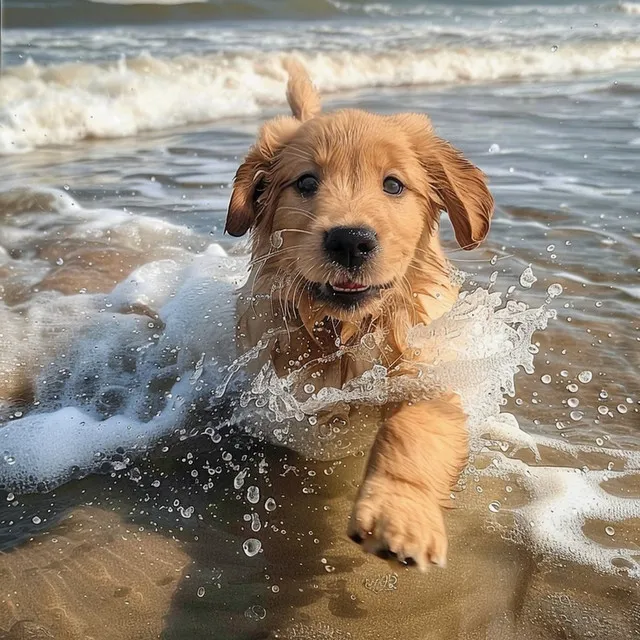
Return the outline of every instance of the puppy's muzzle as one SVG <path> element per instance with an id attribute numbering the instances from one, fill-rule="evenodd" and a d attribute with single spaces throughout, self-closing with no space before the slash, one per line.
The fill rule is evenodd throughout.
<path id="1" fill-rule="evenodd" d="M 373 257 L 379 248 L 378 238 L 374 230 L 367 227 L 346 227 L 334 227 L 325 233 L 324 242 L 324 249 L 331 261 L 350 270 L 358 270 L 369 260 Z"/>

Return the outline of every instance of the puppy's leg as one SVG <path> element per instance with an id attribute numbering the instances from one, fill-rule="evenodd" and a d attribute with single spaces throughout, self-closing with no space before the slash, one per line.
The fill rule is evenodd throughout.
<path id="1" fill-rule="evenodd" d="M 466 420 L 457 395 L 449 394 L 436 400 L 403 405 L 385 421 L 378 434 L 370 455 L 365 478 L 358 495 L 351 518 L 348 534 L 356 541 L 362 543 L 365 550 L 381 555 L 395 555 L 402 560 L 411 560 L 424 571 L 430 563 L 442 566 L 446 563 L 447 541 L 443 519 L 442 506 L 449 501 L 450 492 L 466 462 L 468 451 Z"/>

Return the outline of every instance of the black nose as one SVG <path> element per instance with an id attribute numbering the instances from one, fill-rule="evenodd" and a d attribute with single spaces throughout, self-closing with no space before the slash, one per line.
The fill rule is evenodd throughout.
<path id="1" fill-rule="evenodd" d="M 368 259 L 372 257 L 378 247 L 377 235 L 372 229 L 364 227 L 336 227 L 325 233 L 324 247 L 331 260 L 345 267 L 357 269 Z"/>

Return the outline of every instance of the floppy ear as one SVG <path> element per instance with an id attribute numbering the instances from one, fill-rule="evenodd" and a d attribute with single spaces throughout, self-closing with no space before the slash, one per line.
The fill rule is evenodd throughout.
<path id="1" fill-rule="evenodd" d="M 225 232 L 237 237 L 244 235 L 257 221 L 261 208 L 260 197 L 267 188 L 270 177 L 270 170 L 279 150 L 288 142 L 301 123 L 317 115 L 321 109 L 320 97 L 314 87 L 304 66 L 293 58 L 288 58 L 283 64 L 289 75 L 286 96 L 294 117 L 279 117 L 265 124 L 260 131 L 257 142 L 249 152 L 236 174 L 225 226 Z"/>
<path id="2" fill-rule="evenodd" d="M 266 159 L 262 157 L 258 149 L 254 147 L 240 166 L 236 173 L 225 225 L 225 232 L 236 237 L 243 236 L 252 226 L 257 216 L 257 202 L 262 190 L 264 175 L 267 165 Z"/>
<path id="3" fill-rule="evenodd" d="M 429 182 L 435 193 L 436 204 L 447 212 L 451 221 L 457 242 L 462 248 L 467 250 L 475 248 L 483 241 L 488 233 L 494 208 L 494 200 L 488 188 L 485 174 L 465 158 L 462 153 L 446 141 L 435 135 L 429 119 L 425 116 L 411 114 L 402 118 L 415 147 L 421 162 L 427 173 Z"/>
<path id="4" fill-rule="evenodd" d="M 267 188 L 273 163 L 278 153 L 287 142 L 301 123 L 290 117 L 279 117 L 266 123 L 260 131 L 257 142 L 251 149 L 236 173 L 225 225 L 225 232 L 233 236 L 239 237 L 245 234 L 256 222 L 261 210 L 260 197 Z"/>

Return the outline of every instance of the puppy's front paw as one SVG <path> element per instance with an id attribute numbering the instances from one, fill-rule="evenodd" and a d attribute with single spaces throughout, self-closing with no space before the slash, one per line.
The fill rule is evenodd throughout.
<path id="1" fill-rule="evenodd" d="M 415 564 L 424 572 L 431 563 L 444 567 L 446 563 L 447 540 L 441 508 L 437 501 L 426 489 L 383 474 L 374 473 L 365 480 L 353 509 L 349 526 L 349 536 L 366 551 L 385 558 L 397 556 L 397 560 Z"/>

